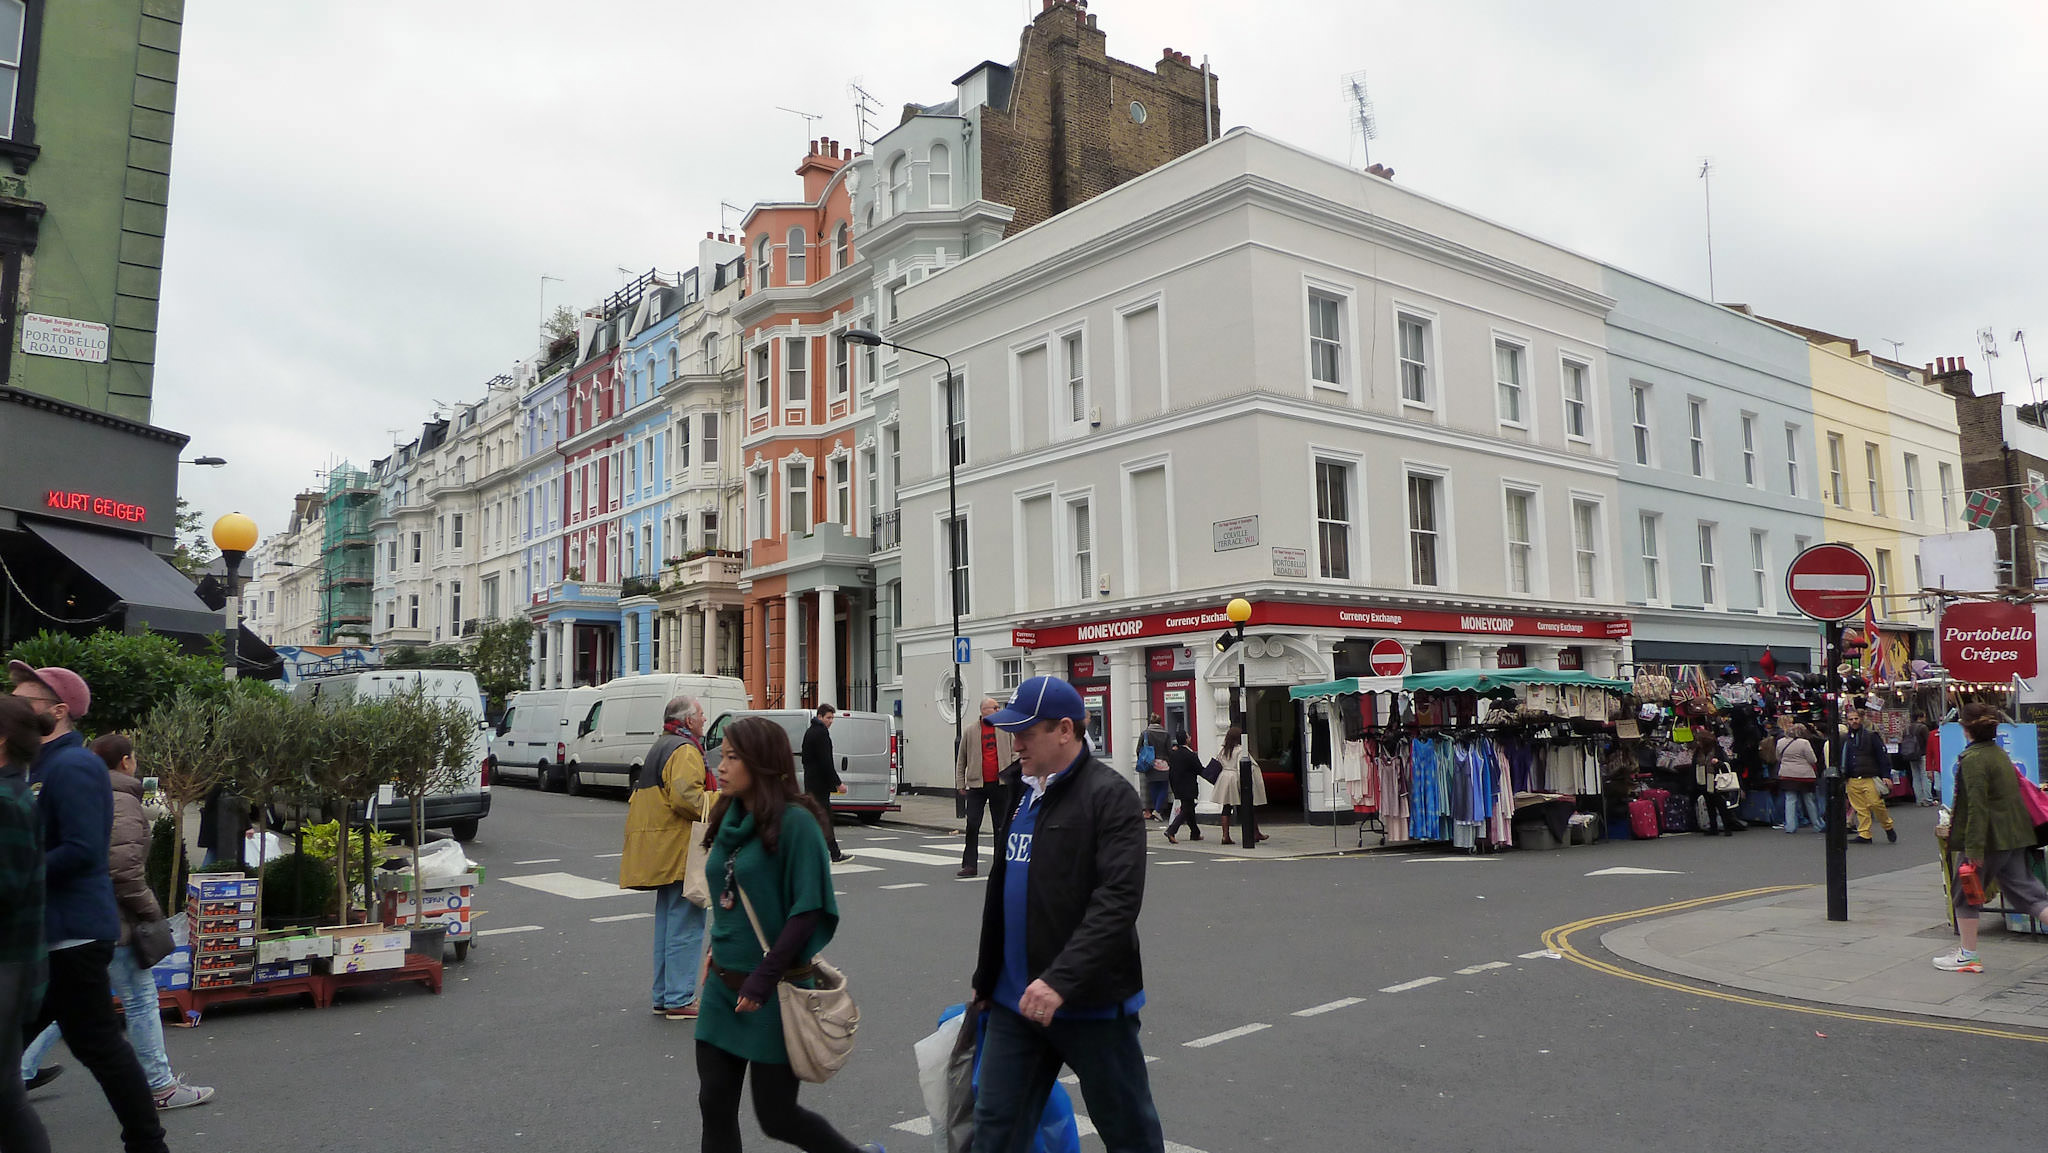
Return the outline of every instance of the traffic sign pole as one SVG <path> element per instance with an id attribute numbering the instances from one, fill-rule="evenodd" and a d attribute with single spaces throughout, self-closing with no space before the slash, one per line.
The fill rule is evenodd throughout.
<path id="1" fill-rule="evenodd" d="M 1821 623 L 1826 690 L 1823 717 L 1827 767 L 1819 786 L 1825 789 L 1825 868 L 1827 915 L 1830 921 L 1848 921 L 1846 781 L 1842 774 L 1842 735 L 1843 685 L 1841 672 L 1843 621 L 1863 615 L 1875 590 L 1875 572 L 1860 552 L 1844 544 L 1819 544 L 1802 551 L 1787 567 L 1786 586 L 1789 600 L 1805 615 Z"/>
<path id="2" fill-rule="evenodd" d="M 1828 767 L 1822 783 L 1825 788 L 1825 849 L 1827 920 L 1837 922 L 1848 922 L 1847 832 L 1846 780 L 1842 773 L 1841 719 L 1843 684 L 1839 669 L 1843 629 L 1841 622 L 1827 622 L 1823 628 L 1823 658 L 1827 663 L 1827 696 L 1824 715 L 1828 731 L 1826 742 Z"/>

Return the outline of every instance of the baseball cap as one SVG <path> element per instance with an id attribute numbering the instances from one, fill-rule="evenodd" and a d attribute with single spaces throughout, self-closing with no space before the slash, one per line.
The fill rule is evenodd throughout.
<path id="1" fill-rule="evenodd" d="M 1086 720 L 1086 707 L 1080 694 L 1065 680 L 1050 676 L 1038 676 L 1026 680 L 1019 685 L 1008 705 L 987 717 L 991 726 L 1008 731 L 1020 730 L 1042 722 L 1069 719 L 1080 723 Z"/>
<path id="2" fill-rule="evenodd" d="M 61 703 L 65 704 L 73 718 L 84 717 L 88 711 L 91 699 L 90 691 L 84 680 L 74 672 L 62 667 L 35 668 L 22 661 L 16 660 L 9 663 L 9 672 L 13 683 L 18 684 L 27 681 L 35 681 L 51 691 Z"/>

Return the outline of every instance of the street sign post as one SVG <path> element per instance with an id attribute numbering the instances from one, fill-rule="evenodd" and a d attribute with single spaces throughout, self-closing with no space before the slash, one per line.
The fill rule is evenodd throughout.
<path id="1" fill-rule="evenodd" d="M 1401 675 L 1407 670 L 1408 656 L 1404 646 L 1398 641 L 1389 638 L 1377 641 L 1369 651 L 1369 664 L 1374 675 L 1384 677 Z"/>
<path id="2" fill-rule="evenodd" d="M 1827 678 L 1825 718 L 1828 765 L 1824 782 L 1826 793 L 1826 890 L 1827 916 L 1830 921 L 1848 921 L 1846 850 L 1846 782 L 1841 773 L 1840 707 L 1842 691 L 1841 673 L 1843 621 L 1865 613 L 1875 588 L 1875 575 L 1869 562 L 1854 548 L 1838 544 L 1821 544 L 1802 551 L 1787 568 L 1786 585 L 1789 599 L 1803 614 L 1823 623 L 1823 660 Z"/>
<path id="3" fill-rule="evenodd" d="M 971 663 L 971 638 L 963 636 L 954 638 L 954 650 L 953 657 L 955 665 L 963 665 Z"/>

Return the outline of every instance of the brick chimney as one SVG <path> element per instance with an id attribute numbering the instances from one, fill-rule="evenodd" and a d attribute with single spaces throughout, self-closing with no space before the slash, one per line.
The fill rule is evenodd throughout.
<path id="1" fill-rule="evenodd" d="M 1375 163 L 1368 167 L 1367 173 L 1392 182 L 1395 176 L 1395 170 L 1383 164 Z"/>
<path id="2" fill-rule="evenodd" d="M 1954 397 L 1966 398 L 1974 395 L 1972 374 L 1963 357 L 1940 358 L 1926 366 L 1926 373 L 1931 382 L 1935 383 L 1946 393 Z"/>
<path id="3" fill-rule="evenodd" d="M 810 142 L 809 153 L 795 171 L 804 179 L 804 193 L 806 201 L 816 203 L 822 196 L 825 188 L 835 173 L 846 163 L 847 157 L 842 155 L 837 142 L 825 137 Z"/>

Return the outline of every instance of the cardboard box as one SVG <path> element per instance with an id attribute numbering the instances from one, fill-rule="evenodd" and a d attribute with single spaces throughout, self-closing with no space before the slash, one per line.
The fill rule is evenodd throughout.
<path id="1" fill-rule="evenodd" d="M 322 930 L 323 935 L 333 938 L 335 956 L 359 956 L 373 953 L 395 951 L 402 954 L 410 943 L 410 931 L 390 931 L 381 926 L 351 926 L 346 928 Z"/>
<path id="2" fill-rule="evenodd" d="M 199 936 L 229 935 L 255 932 L 258 928 L 257 919 L 252 916 L 199 917 L 194 924 L 194 931 Z"/>
<path id="3" fill-rule="evenodd" d="M 312 973 L 314 961 L 309 958 L 282 963 L 265 965 L 259 965 L 253 970 L 252 982 L 256 984 L 308 976 Z"/>
<path id="4" fill-rule="evenodd" d="M 252 899 L 203 901 L 196 906 L 188 906 L 188 912 L 193 908 L 197 909 L 199 916 L 203 918 L 224 917 L 243 915 L 253 915 L 256 911 L 256 900 Z"/>
<path id="5" fill-rule="evenodd" d="M 226 953 L 216 954 L 200 954 L 195 960 L 193 968 L 198 972 L 239 970 L 252 968 L 257 962 L 254 949 Z"/>
<path id="6" fill-rule="evenodd" d="M 221 873 L 195 875 L 188 880 L 188 901 L 204 902 L 255 899 L 258 895 L 259 881 L 239 873 Z"/>
<path id="7" fill-rule="evenodd" d="M 152 975 L 159 990 L 191 989 L 194 976 L 191 970 L 168 971 L 152 969 Z"/>
<path id="8" fill-rule="evenodd" d="M 195 954 L 199 956 L 246 951 L 254 951 L 258 940 L 254 934 L 241 934 L 199 938 L 195 940 L 193 947 Z"/>
<path id="9" fill-rule="evenodd" d="M 445 927 L 447 940 L 452 941 L 468 939 L 473 931 L 466 911 L 458 913 L 429 914 L 418 923 L 418 927 Z"/>
<path id="10" fill-rule="evenodd" d="M 378 971 L 400 968 L 405 962 L 405 949 L 399 948 L 346 955 L 338 955 L 329 961 L 329 973 L 340 974 Z"/>
<path id="11" fill-rule="evenodd" d="M 249 972 L 245 970 L 239 972 L 201 973 L 193 975 L 192 988 L 197 989 L 229 988 L 244 986 L 249 983 Z"/>
<path id="12" fill-rule="evenodd" d="M 334 938 L 325 936 L 313 935 L 295 935 L 259 940 L 257 947 L 257 959 L 260 964 L 280 964 L 318 957 L 332 956 L 334 949 Z"/>

